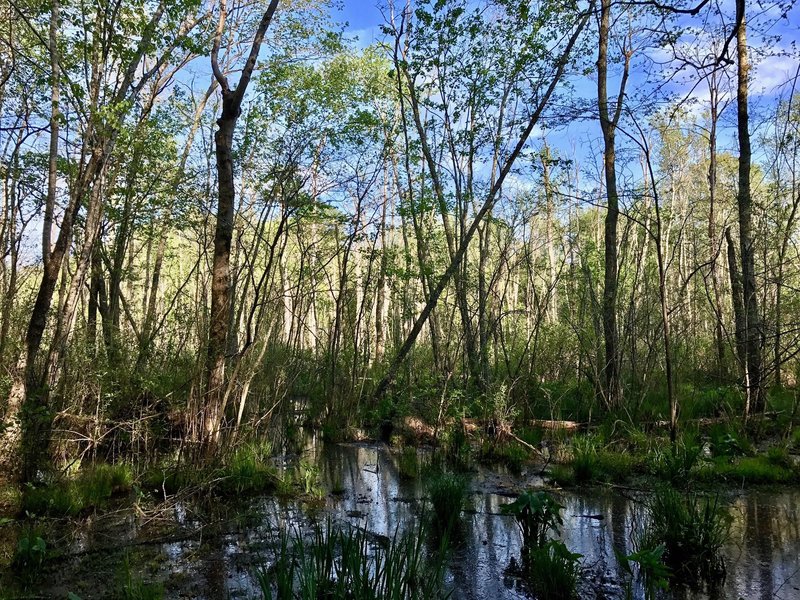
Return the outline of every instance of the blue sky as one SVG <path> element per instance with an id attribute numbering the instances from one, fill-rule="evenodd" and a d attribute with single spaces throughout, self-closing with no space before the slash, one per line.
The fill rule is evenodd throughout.
<path id="1" fill-rule="evenodd" d="M 346 29 L 349 34 L 358 36 L 360 45 L 368 45 L 380 37 L 379 27 L 383 22 L 383 15 L 377 6 L 386 4 L 385 0 L 344 0 L 343 9 L 335 14 L 336 18 L 341 21 L 345 21 L 349 24 Z"/>

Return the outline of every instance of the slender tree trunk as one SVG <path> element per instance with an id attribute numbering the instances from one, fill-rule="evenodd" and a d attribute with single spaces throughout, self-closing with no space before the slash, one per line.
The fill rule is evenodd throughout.
<path id="1" fill-rule="evenodd" d="M 715 318 L 714 329 L 714 337 L 716 349 L 717 371 L 721 377 L 725 371 L 725 360 L 724 335 L 721 296 L 721 285 L 717 257 L 720 245 L 716 229 L 717 179 L 717 126 L 719 115 L 719 91 L 716 79 L 716 73 L 712 73 L 710 86 L 711 119 L 709 137 L 709 169 L 708 173 L 709 193 L 708 235 L 709 241 L 709 257 L 713 295 L 713 310 Z"/>
<path id="2" fill-rule="evenodd" d="M 762 379 L 762 333 L 755 275 L 755 252 L 753 236 L 752 211 L 752 201 L 750 183 L 751 153 L 749 127 L 748 102 L 749 63 L 746 32 L 745 0 L 737 0 L 737 126 L 739 146 L 737 203 L 739 215 L 740 252 L 742 265 L 742 283 L 746 323 L 745 332 L 747 375 L 746 389 L 747 397 L 745 412 L 745 418 L 752 412 L 760 412 L 764 410 L 765 396 L 764 383 Z"/>
<path id="3" fill-rule="evenodd" d="M 386 230 L 386 225 L 388 198 L 388 168 L 384 165 L 381 217 L 379 228 L 380 246 L 380 262 L 376 287 L 375 316 L 375 361 L 379 363 L 383 360 L 386 343 L 386 286 L 386 274 L 388 266 L 388 254 Z"/>
<path id="4" fill-rule="evenodd" d="M 620 116 L 628 74 L 630 55 L 625 53 L 625 66 L 613 116 L 610 112 L 608 97 L 608 49 L 611 21 L 611 0 L 602 0 L 601 4 L 598 58 L 597 62 L 598 78 L 598 109 L 604 144 L 604 168 L 607 203 L 604 231 L 604 286 L 602 308 L 605 351 L 605 363 L 603 368 L 605 388 L 605 400 L 608 407 L 619 406 L 621 401 L 620 368 L 620 357 L 616 316 L 618 287 L 617 227 L 619 214 L 619 201 L 616 176 L 615 135 Z"/>
<path id="5" fill-rule="evenodd" d="M 548 315 L 550 323 L 556 323 L 558 319 L 558 297 L 556 263 L 554 244 L 555 233 L 554 232 L 555 210 L 552 185 L 550 178 L 550 168 L 551 158 L 549 146 L 545 145 L 541 159 L 543 171 L 543 182 L 546 207 L 546 240 L 549 276 Z"/>
<path id="6" fill-rule="evenodd" d="M 262 42 L 278 5 L 278 0 L 272 0 L 262 18 L 237 87 L 231 91 L 227 78 L 219 68 L 218 57 L 227 14 L 226 1 L 222 0 L 220 17 L 211 58 L 213 73 L 221 88 L 222 98 L 222 113 L 217 122 L 218 128 L 214 136 L 218 185 L 218 197 L 212 270 L 210 319 L 205 374 L 204 397 L 202 413 L 202 439 L 207 455 L 212 454 L 218 443 L 224 410 L 226 354 L 230 329 L 231 303 L 231 288 L 230 261 L 235 209 L 235 190 L 233 160 L 233 137 L 237 121 L 241 113 L 242 102 L 256 63 Z"/>
<path id="7" fill-rule="evenodd" d="M 727 227 L 725 231 L 727 246 L 727 254 L 731 288 L 731 292 L 734 317 L 734 336 L 737 360 L 740 366 L 740 372 L 744 378 L 747 378 L 746 337 L 746 323 L 741 276 L 736 255 L 736 250 L 730 227 Z"/>

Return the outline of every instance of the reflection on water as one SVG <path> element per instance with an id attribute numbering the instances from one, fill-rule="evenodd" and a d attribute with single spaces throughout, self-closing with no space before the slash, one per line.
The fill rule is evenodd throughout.
<path id="1" fill-rule="evenodd" d="M 168 598 L 253 598 L 257 589 L 252 576 L 255 567 L 270 561 L 270 546 L 278 531 L 302 527 L 310 517 L 297 503 L 261 498 L 241 514 L 228 515 L 221 526 L 188 518 L 185 505 L 175 506 L 169 525 L 161 524 L 156 532 L 131 514 L 117 520 L 113 525 L 90 521 L 73 533 L 73 557 L 57 563 L 44 595 L 65 596 L 67 591 L 76 591 L 84 599 L 105 597 L 124 556 L 144 577 L 164 580 Z M 712 592 L 680 589 L 670 595 L 677 600 L 715 599 L 788 600 L 800 598 L 800 522 L 797 505 L 798 493 L 788 491 L 743 493 L 730 500 L 734 521 L 729 542 L 724 549 L 728 575 L 721 589 Z M 358 444 L 330 445 L 316 444 L 312 438 L 305 451 L 305 459 L 317 462 L 323 487 L 345 489 L 344 495 L 328 495 L 320 515 L 329 514 L 334 520 L 365 526 L 374 534 L 388 537 L 419 518 L 424 504 L 424 482 L 410 482 L 400 477 L 394 456 L 381 446 Z M 514 519 L 502 515 L 500 507 L 524 487 L 542 485 L 538 475 L 511 476 L 497 470 L 479 469 L 473 476 L 470 495 L 471 509 L 465 511 L 459 545 L 454 549 L 445 578 L 456 600 L 526 598 L 519 581 L 503 573 L 513 557 L 519 557 L 521 539 Z M 565 507 L 563 540 L 572 551 L 582 553 L 585 577 L 581 590 L 581 598 L 623 598 L 614 550 L 631 553 L 633 533 L 644 517 L 640 500 L 624 492 L 594 489 L 584 492 L 558 494 Z M 644 597 L 639 587 L 636 598 Z"/>

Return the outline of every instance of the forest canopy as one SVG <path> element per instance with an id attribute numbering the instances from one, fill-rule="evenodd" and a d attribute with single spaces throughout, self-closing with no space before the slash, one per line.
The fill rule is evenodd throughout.
<path id="1" fill-rule="evenodd" d="M 684 420 L 794 411 L 800 352 L 800 257 L 798 253 L 800 126 L 797 10 L 792 2 L 444 0 L 336 6 L 324 0 L 214 1 L 119 0 L 94 2 L 8 0 L 0 9 L 0 460 L 3 476 L 23 482 L 86 455 L 144 460 L 179 442 L 198 461 L 211 460 L 232 440 L 275 430 L 281 416 L 302 408 L 305 420 L 336 437 L 385 432 L 409 415 L 438 427 L 461 417 L 508 428 L 534 418 L 586 422 L 604 415 L 638 423 L 666 421 L 674 442 Z M 375 16 L 370 33 L 359 40 L 344 17 L 360 12 Z"/>

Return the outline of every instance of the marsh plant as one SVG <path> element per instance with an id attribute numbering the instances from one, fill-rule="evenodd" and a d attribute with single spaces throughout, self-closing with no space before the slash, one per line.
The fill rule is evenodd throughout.
<path id="1" fill-rule="evenodd" d="M 216 474 L 215 479 L 219 481 L 218 489 L 224 493 L 237 495 L 262 492 L 274 489 L 277 484 L 277 469 L 269 462 L 271 447 L 267 444 L 245 444 L 240 447 L 224 462 Z"/>
<path id="2" fill-rule="evenodd" d="M 599 442 L 594 436 L 588 435 L 586 436 L 577 436 L 572 442 L 573 455 L 571 463 L 573 470 L 575 480 L 580 482 L 589 481 L 595 478 L 599 464 L 598 457 L 598 448 Z"/>
<path id="3" fill-rule="evenodd" d="M 625 576 L 623 587 L 625 594 L 625 600 L 634 600 L 634 583 L 637 578 L 641 581 L 644 590 L 645 600 L 655 600 L 659 592 L 668 590 L 670 571 L 663 561 L 665 547 L 662 543 L 654 546 L 645 546 L 629 554 L 625 555 L 615 550 L 617 560 Z"/>
<path id="4" fill-rule="evenodd" d="M 288 600 L 314 598 L 337 600 L 429 600 L 447 597 L 442 584 L 443 551 L 428 557 L 423 548 L 424 534 L 418 527 L 403 535 L 396 532 L 393 538 L 382 542 L 374 541 L 365 529 L 333 525 L 329 519 L 324 527 L 318 524 L 313 527 L 309 541 L 305 540 L 299 530 L 290 535 L 282 533 L 278 542 L 276 558 L 272 565 L 262 568 L 255 574 L 264 600 Z"/>
<path id="5" fill-rule="evenodd" d="M 501 507 L 502 513 L 514 516 L 522 534 L 523 548 L 536 548 L 544 546 L 550 533 L 557 535 L 563 523 L 561 512 L 564 507 L 547 492 L 528 490 L 519 495 L 514 502 Z"/>
<path id="6" fill-rule="evenodd" d="M 668 448 L 655 450 L 653 460 L 656 474 L 676 487 L 686 487 L 691 480 L 695 468 L 699 463 L 702 457 L 702 446 L 691 436 L 685 434 L 682 438 Z"/>
<path id="7" fill-rule="evenodd" d="M 23 532 L 18 541 L 12 560 L 12 565 L 19 574 L 27 574 L 40 568 L 47 556 L 47 545 L 39 530 L 30 526 Z"/>
<path id="8" fill-rule="evenodd" d="M 539 600 L 571 600 L 577 597 L 577 586 L 580 574 L 580 561 L 582 555 L 570 551 L 562 541 L 548 537 L 559 535 L 563 522 L 561 512 L 564 507 L 547 492 L 528 490 L 520 495 L 515 501 L 502 507 L 503 513 L 514 516 L 522 534 L 522 576 Z"/>
<path id="9" fill-rule="evenodd" d="M 676 576 L 689 580 L 703 579 L 711 582 L 724 578 L 725 570 L 721 549 L 729 536 L 731 518 L 727 509 L 721 502 L 718 496 L 710 497 L 693 494 L 683 494 L 671 488 L 662 488 L 655 493 L 648 504 L 650 523 L 648 531 L 649 545 L 653 547 L 664 545 L 663 560 Z"/>
<path id="10" fill-rule="evenodd" d="M 122 600 L 162 600 L 164 597 L 164 588 L 162 584 L 157 582 L 149 583 L 145 582 L 142 578 L 134 573 L 130 563 L 129 556 L 126 556 L 122 564 L 121 571 L 121 580 L 117 596 Z"/>
<path id="11" fill-rule="evenodd" d="M 319 467 L 315 464 L 306 460 L 301 460 L 298 467 L 299 473 L 299 480 L 302 491 L 306 495 L 318 497 L 324 494 L 319 486 Z"/>
<path id="12" fill-rule="evenodd" d="M 426 487 L 431 501 L 433 525 L 434 531 L 440 533 L 452 531 L 459 521 L 466 500 L 468 489 L 468 478 L 461 474 L 437 470 L 431 470 L 427 476 Z"/>
<path id="13" fill-rule="evenodd" d="M 581 554 L 571 552 L 564 543 L 558 540 L 550 540 L 541 546 L 531 549 L 528 555 L 527 564 L 523 564 L 523 573 L 527 582 L 538 600 L 573 600 L 577 598 L 577 588 L 581 568 L 580 564 Z"/>
<path id="14" fill-rule="evenodd" d="M 123 464 L 98 464 L 83 468 L 75 478 L 65 478 L 46 486 L 35 486 L 29 483 L 23 493 L 22 504 L 25 511 L 33 515 L 46 516 L 74 516 L 87 511 L 102 507 L 110 501 L 113 497 L 127 493 L 132 488 L 133 476 L 130 466 Z"/>

